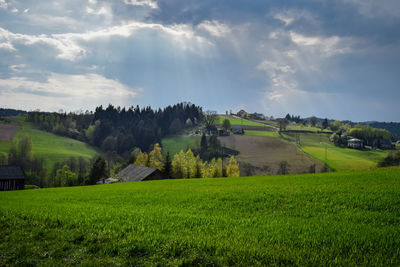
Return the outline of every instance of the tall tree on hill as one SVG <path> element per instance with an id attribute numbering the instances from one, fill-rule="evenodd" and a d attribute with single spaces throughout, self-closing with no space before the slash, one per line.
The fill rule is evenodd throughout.
<path id="1" fill-rule="evenodd" d="M 322 123 L 322 128 L 325 129 L 328 127 L 329 123 L 328 124 L 328 120 L 329 119 L 325 118 Z"/>
<path id="2" fill-rule="evenodd" d="M 279 119 L 278 121 L 279 129 L 280 133 L 281 131 L 285 131 L 288 124 L 289 124 L 288 120 L 284 119 Z"/>
<path id="3" fill-rule="evenodd" d="M 222 128 L 223 128 L 227 131 L 229 131 L 230 127 L 231 129 L 231 124 L 229 120 L 230 119 L 224 119 L 223 123 L 222 124 Z"/>
<path id="4" fill-rule="evenodd" d="M 203 154 L 206 150 L 207 152 L 208 147 L 207 138 L 205 134 L 203 133 L 202 137 L 201 138 L 201 151 Z"/>
<path id="5" fill-rule="evenodd" d="M 317 118 L 314 116 L 313 115 L 310 119 L 310 123 L 312 127 L 315 127 L 316 126 Z"/>
<path id="6" fill-rule="evenodd" d="M 171 159 L 169 151 L 168 151 L 165 158 L 165 161 L 164 174 L 169 177 L 171 176 Z"/>

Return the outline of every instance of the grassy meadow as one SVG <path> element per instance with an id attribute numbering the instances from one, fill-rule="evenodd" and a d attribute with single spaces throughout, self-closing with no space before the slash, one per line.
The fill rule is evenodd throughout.
<path id="1" fill-rule="evenodd" d="M 82 157 L 88 160 L 100 152 L 96 149 L 80 141 L 69 138 L 56 135 L 48 132 L 42 131 L 34 127 L 32 123 L 24 121 L 23 117 L 19 117 L 17 122 L 21 125 L 21 129 L 15 134 L 14 139 L 27 134 L 32 140 L 32 149 L 34 156 L 40 157 L 44 159 L 46 168 L 50 170 L 54 164 L 54 163 L 68 159 L 70 157 Z M 0 141 L 0 152 L 8 153 L 11 145 L 11 141 Z"/>
<path id="2" fill-rule="evenodd" d="M 180 265 L 249 266 L 265 265 L 338 266 L 400 266 L 400 167 L 373 171 L 261 177 L 168 180 L 158 181 L 123 183 L 93 186 L 0 192 L 0 266 L 27 265 L 65 266 L 81 264 L 87 266 L 145 265 L 174 266 Z"/>
<path id="3" fill-rule="evenodd" d="M 181 150 L 185 151 L 189 148 L 193 149 L 197 149 L 201 147 L 200 146 L 201 136 L 172 136 L 174 137 L 169 137 L 162 139 L 163 153 L 165 156 L 168 151 L 170 153 L 171 157 L 176 154 L 180 152 Z"/>
<path id="4" fill-rule="evenodd" d="M 337 171 L 347 171 L 368 170 L 376 168 L 379 161 L 388 155 L 389 151 L 366 150 L 362 150 L 338 147 L 329 141 L 329 135 L 325 134 L 320 134 L 302 133 L 298 134 L 300 142 L 300 149 L 309 155 L 327 164 L 331 168 Z M 296 133 L 285 133 L 282 138 L 290 142 L 296 142 Z"/>
<path id="5" fill-rule="evenodd" d="M 215 123 L 215 124 L 222 125 L 223 121 L 226 119 L 228 119 L 229 120 L 231 125 L 236 125 L 253 126 L 265 126 L 265 124 L 260 123 L 244 119 L 228 117 L 226 116 L 219 115 Z"/>

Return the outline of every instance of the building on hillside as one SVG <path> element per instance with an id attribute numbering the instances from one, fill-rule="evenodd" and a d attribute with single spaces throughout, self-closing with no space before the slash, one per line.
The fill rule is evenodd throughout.
<path id="1" fill-rule="evenodd" d="M 158 169 L 131 164 L 124 169 L 119 172 L 114 178 L 119 180 L 121 182 L 146 181 L 149 180 L 158 180 L 167 179 L 167 177 L 161 173 Z"/>
<path id="2" fill-rule="evenodd" d="M 265 115 L 264 115 L 260 113 L 254 113 L 250 115 L 251 118 L 257 120 L 266 120 L 266 119 Z"/>
<path id="3" fill-rule="evenodd" d="M 359 149 L 363 147 L 363 141 L 359 139 L 355 138 L 353 138 L 348 140 L 347 141 L 347 146 L 351 148 Z"/>
<path id="4" fill-rule="evenodd" d="M 0 166 L 0 191 L 17 190 L 22 190 L 24 189 L 25 181 L 25 174 L 21 167 L 17 166 Z"/>
<path id="5" fill-rule="evenodd" d="M 231 130 L 233 134 L 244 134 L 244 130 L 242 126 L 238 125 L 233 125 L 231 128 Z"/>
<path id="6" fill-rule="evenodd" d="M 243 110 L 240 110 L 237 114 L 237 116 L 242 117 L 246 114 L 246 111 L 242 109 Z"/>

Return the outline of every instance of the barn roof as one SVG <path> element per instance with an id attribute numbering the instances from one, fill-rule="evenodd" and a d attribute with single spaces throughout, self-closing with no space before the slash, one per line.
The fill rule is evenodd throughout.
<path id="1" fill-rule="evenodd" d="M 17 166 L 0 166 L 0 180 L 19 179 L 25 179 L 25 175 L 21 167 Z"/>
<path id="2" fill-rule="evenodd" d="M 137 181 L 141 181 L 157 172 L 158 172 L 158 170 L 154 168 L 147 167 L 131 164 L 124 169 L 119 172 L 115 177 L 116 178 L 123 182 Z"/>

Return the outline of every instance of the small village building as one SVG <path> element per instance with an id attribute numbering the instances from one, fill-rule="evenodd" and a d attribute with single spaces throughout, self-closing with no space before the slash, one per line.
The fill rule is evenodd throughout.
<path id="1" fill-rule="evenodd" d="M 244 130 L 242 126 L 238 125 L 233 125 L 231 128 L 231 130 L 233 134 L 244 134 Z"/>
<path id="2" fill-rule="evenodd" d="M 246 114 L 246 111 L 242 109 L 243 110 L 240 110 L 237 114 L 237 116 L 242 117 Z"/>
<path id="3" fill-rule="evenodd" d="M 21 167 L 17 166 L 0 166 L 0 191 L 17 190 L 22 190 L 24 189 L 25 181 L 25 174 Z"/>
<path id="4" fill-rule="evenodd" d="M 119 172 L 114 178 L 119 180 L 121 182 L 146 181 L 151 180 L 158 180 L 167 179 L 167 177 L 161 173 L 158 169 L 142 166 L 131 164 L 124 169 Z"/>
<path id="5" fill-rule="evenodd" d="M 363 147 L 363 141 L 359 139 L 355 138 L 353 138 L 348 140 L 347 141 L 347 146 L 351 148 L 359 149 Z"/>

